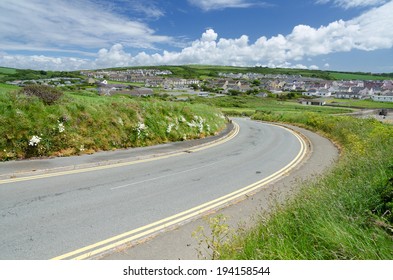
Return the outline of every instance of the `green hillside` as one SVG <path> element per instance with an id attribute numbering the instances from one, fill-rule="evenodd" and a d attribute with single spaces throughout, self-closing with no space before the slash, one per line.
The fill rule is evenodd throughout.
<path id="1" fill-rule="evenodd" d="M 356 79 L 361 80 L 376 80 L 393 79 L 393 73 L 389 73 L 377 74 L 357 72 L 356 73 L 350 72 L 327 71 L 317 70 L 282 68 L 254 67 L 240 67 L 228 66 L 206 65 L 184 65 L 174 66 L 164 65 L 162 66 L 141 66 L 114 68 L 100 69 L 103 70 L 115 70 L 138 69 L 154 69 L 169 70 L 174 74 L 171 76 L 190 79 L 203 79 L 217 77 L 220 72 L 225 73 L 254 73 L 280 75 L 300 75 L 304 77 L 308 77 L 319 78 L 329 80 L 352 80 Z M 79 71 L 51 71 L 19 69 L 0 67 L 0 82 L 22 79 L 35 79 L 59 77 L 80 77 Z"/>

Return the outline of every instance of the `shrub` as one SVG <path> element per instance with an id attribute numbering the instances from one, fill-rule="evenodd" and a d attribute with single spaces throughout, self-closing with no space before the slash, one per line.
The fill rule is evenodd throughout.
<path id="1" fill-rule="evenodd" d="M 53 104 L 63 96 L 63 92 L 55 88 L 49 86 L 43 85 L 29 85 L 25 87 L 22 90 L 23 93 L 29 96 L 35 96 L 39 98 L 41 100 L 47 105 L 51 105 Z"/>

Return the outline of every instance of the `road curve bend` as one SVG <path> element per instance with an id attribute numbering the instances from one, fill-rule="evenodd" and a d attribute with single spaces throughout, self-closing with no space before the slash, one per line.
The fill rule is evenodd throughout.
<path id="1" fill-rule="evenodd" d="M 0 229 L 1 227 L 0 259 L 83 259 L 96 258 L 117 248 L 131 244 L 168 229 L 195 219 L 208 211 L 216 210 L 239 200 L 286 175 L 300 164 L 306 155 L 308 145 L 299 134 L 288 128 L 239 118 L 234 120 L 240 129 L 229 141 L 168 156 L 105 168 L 100 168 L 29 179 L 0 182 L 1 214 Z"/>

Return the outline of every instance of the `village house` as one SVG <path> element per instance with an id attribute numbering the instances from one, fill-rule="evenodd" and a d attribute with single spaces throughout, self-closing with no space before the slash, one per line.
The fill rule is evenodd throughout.
<path id="1" fill-rule="evenodd" d="M 146 88 L 134 88 L 131 90 L 121 91 L 117 93 L 122 94 L 129 95 L 137 97 L 148 97 L 153 95 L 154 93 L 152 89 Z"/>
<path id="2" fill-rule="evenodd" d="M 387 92 L 383 95 L 373 95 L 372 98 L 371 96 L 372 100 L 382 102 L 393 102 L 393 93 L 392 91 L 388 91 L 390 92 Z"/>
<path id="3" fill-rule="evenodd" d="M 332 95 L 330 91 L 328 89 L 322 88 L 318 88 L 320 89 L 311 89 L 306 92 L 302 92 L 303 97 L 304 96 L 315 97 L 330 97 Z"/>
<path id="4" fill-rule="evenodd" d="M 363 97 L 360 93 L 356 92 L 337 92 L 336 94 L 335 92 L 335 97 L 341 99 L 363 99 Z"/>
<path id="5" fill-rule="evenodd" d="M 303 105 L 322 106 L 324 106 L 326 103 L 326 101 L 322 99 L 308 99 L 310 100 L 302 99 L 304 100 L 301 100 L 298 102 L 302 104 Z"/>
<path id="6" fill-rule="evenodd" d="M 177 79 L 174 78 L 170 79 L 165 79 L 163 85 L 164 88 L 167 89 L 183 89 L 188 88 L 192 85 L 199 85 L 200 81 L 196 79 Z"/>
<path id="7" fill-rule="evenodd" d="M 102 80 L 104 81 L 98 83 L 97 86 L 98 86 L 97 88 L 98 94 L 103 95 L 111 95 L 116 92 L 125 90 L 126 89 L 130 86 L 122 84 L 109 84 L 106 80 Z"/>
<path id="8" fill-rule="evenodd" d="M 149 77 L 144 81 L 145 85 L 145 87 L 163 87 L 164 84 L 166 79 L 161 77 Z"/>

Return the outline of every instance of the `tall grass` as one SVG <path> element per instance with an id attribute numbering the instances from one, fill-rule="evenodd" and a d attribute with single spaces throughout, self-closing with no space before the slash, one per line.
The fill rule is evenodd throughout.
<path id="1" fill-rule="evenodd" d="M 225 126 L 225 119 L 218 110 L 205 105 L 167 102 L 151 99 L 147 101 L 133 99 L 123 96 L 111 97 L 88 96 L 69 94 L 65 94 L 61 100 L 51 105 L 46 105 L 38 98 L 10 92 L 12 93 L 0 93 L 0 159 L 5 160 L 44 156 L 66 156 L 76 154 L 91 153 L 95 151 L 151 145 L 171 141 L 179 141 L 207 136 L 216 133 Z"/>
<path id="2" fill-rule="evenodd" d="M 342 150 L 341 160 L 330 173 L 304 184 L 299 194 L 284 205 L 278 205 L 277 210 L 270 214 L 253 229 L 241 238 L 237 238 L 230 250 L 221 253 L 222 258 L 243 259 L 393 259 L 393 220 L 391 214 L 393 210 L 393 127 L 378 122 L 372 119 L 356 119 L 352 117 L 329 117 L 314 113 L 259 113 L 253 117 L 262 120 L 289 122 L 323 133 L 338 143 Z"/>

